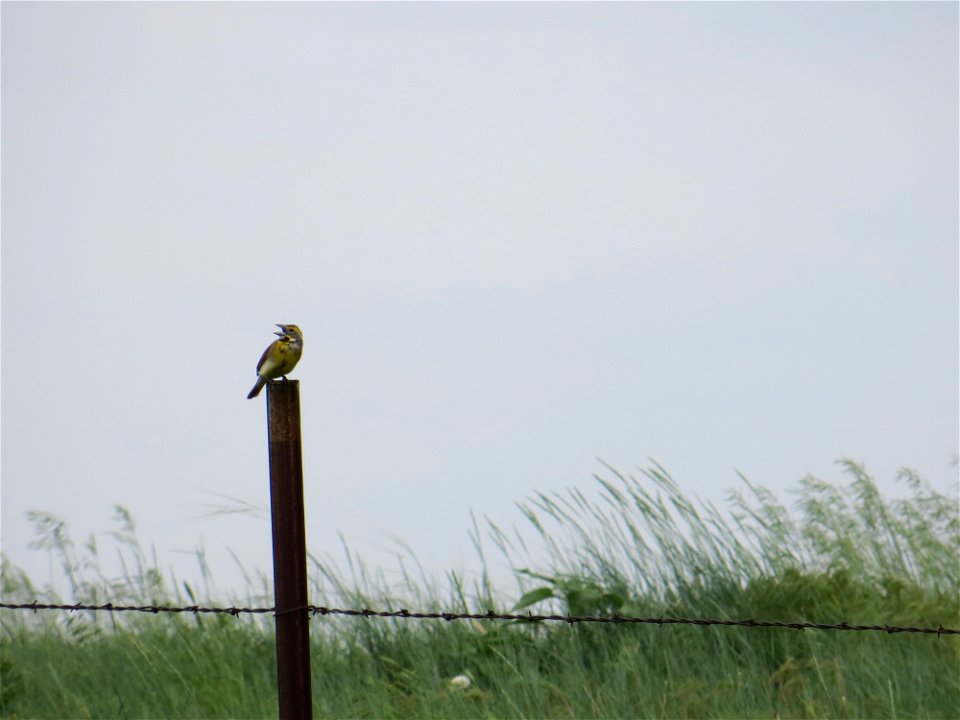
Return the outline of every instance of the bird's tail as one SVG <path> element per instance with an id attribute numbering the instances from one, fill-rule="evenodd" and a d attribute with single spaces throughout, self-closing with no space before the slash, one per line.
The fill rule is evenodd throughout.
<path id="1" fill-rule="evenodd" d="M 248 400 L 256 397 L 260 394 L 261 390 L 266 383 L 266 378 L 262 376 L 258 376 L 257 380 L 255 384 L 250 392 L 247 396 Z"/>

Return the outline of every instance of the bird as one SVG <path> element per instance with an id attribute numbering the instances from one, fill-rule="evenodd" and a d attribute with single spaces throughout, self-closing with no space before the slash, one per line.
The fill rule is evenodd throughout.
<path id="1" fill-rule="evenodd" d="M 258 396 L 264 385 L 269 381 L 281 378 L 286 381 L 286 375 L 294 369 L 301 357 L 303 348 L 303 335 L 299 327 L 293 324 L 276 324 L 282 331 L 273 333 L 280 337 L 266 348 L 257 365 L 257 381 L 246 398 L 251 399 Z"/>

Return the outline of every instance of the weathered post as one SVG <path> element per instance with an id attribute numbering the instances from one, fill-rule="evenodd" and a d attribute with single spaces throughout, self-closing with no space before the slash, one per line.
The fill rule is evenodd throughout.
<path id="1" fill-rule="evenodd" d="M 309 639 L 309 617 L 307 609 L 307 562 L 305 533 L 300 417 L 299 384 L 297 380 L 267 384 L 268 438 L 272 518 L 279 715 L 280 720 L 312 720 Z"/>

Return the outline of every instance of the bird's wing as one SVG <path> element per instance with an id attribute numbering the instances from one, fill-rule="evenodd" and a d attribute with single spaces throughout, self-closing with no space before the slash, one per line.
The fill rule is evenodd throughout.
<path id="1" fill-rule="evenodd" d="M 263 366 L 269 355 L 271 351 L 274 347 L 280 341 L 275 341 L 268 346 L 263 353 L 257 365 L 256 369 L 258 374 Z"/>

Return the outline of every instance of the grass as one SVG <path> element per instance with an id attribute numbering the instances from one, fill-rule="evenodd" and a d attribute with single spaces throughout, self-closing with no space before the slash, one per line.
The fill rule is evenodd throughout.
<path id="1" fill-rule="evenodd" d="M 451 573 L 444 583 L 430 583 L 416 567 L 403 567 L 400 587 L 388 583 L 348 551 L 346 569 L 311 557 L 312 603 L 343 607 L 557 612 L 912 625 L 960 626 L 960 521 L 955 500 L 938 493 L 911 472 L 900 473 L 907 498 L 886 501 L 861 466 L 845 461 L 843 480 L 832 484 L 808 477 L 799 486 L 791 509 L 763 489 L 744 481 L 742 493 L 732 493 L 725 511 L 689 500 L 664 469 L 654 465 L 635 478 L 607 467 L 591 490 L 538 495 L 520 506 L 527 523 L 519 529 L 475 522 L 471 536 L 478 552 L 480 573 L 471 583 Z M 521 717 L 780 717 L 954 718 L 960 709 L 960 640 L 956 637 L 724 627 L 416 621 L 326 617 L 312 621 L 314 717 L 440 718 Z M 4 611 L 0 615 L 0 715 L 12 718 L 260 718 L 277 716 L 272 619 L 267 616 L 212 616 Z M 69 584 L 70 602 L 158 604 L 220 604 L 158 571 L 156 559 L 142 550 L 131 514 L 119 509 L 116 541 L 126 568 L 119 579 L 103 577 L 96 542 L 75 546 L 62 520 L 36 513 L 37 546 L 53 555 Z M 60 600 L 3 559 L 3 601 Z M 515 589 L 494 588 L 486 570 L 491 552 L 514 568 Z M 272 606 L 266 581 L 259 576 L 239 604 Z M 450 682 L 458 674 L 471 678 L 468 689 Z"/>

